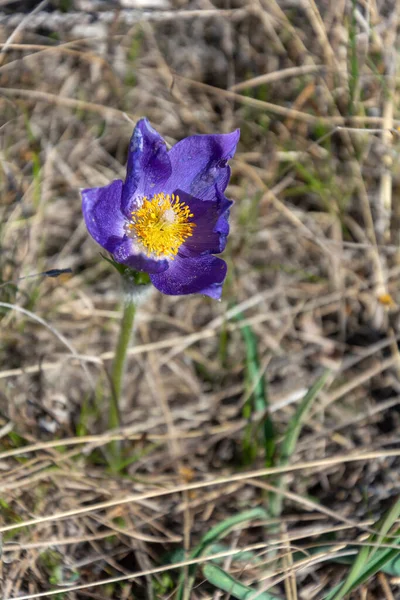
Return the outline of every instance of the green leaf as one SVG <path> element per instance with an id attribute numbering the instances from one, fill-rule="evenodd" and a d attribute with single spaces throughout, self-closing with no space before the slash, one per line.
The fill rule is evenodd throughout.
<path id="1" fill-rule="evenodd" d="M 209 530 L 203 537 L 198 545 L 193 552 L 193 559 L 203 554 L 205 549 L 210 545 L 226 536 L 234 527 L 242 523 L 251 521 L 257 519 L 264 519 L 268 518 L 267 512 L 261 508 L 256 508 L 244 511 L 226 519 Z"/>
<path id="2" fill-rule="evenodd" d="M 277 596 L 273 595 L 268 592 L 260 592 L 239 582 L 214 563 L 211 562 L 204 565 L 202 569 L 204 577 L 213 585 L 217 588 L 228 593 L 230 596 L 239 600 L 280 600 Z"/>
<path id="3" fill-rule="evenodd" d="M 387 561 L 386 564 L 381 567 L 381 570 L 387 574 L 394 577 L 400 577 L 400 549 L 398 553 L 397 551 L 395 555 Z"/>
<path id="4" fill-rule="evenodd" d="M 224 520 L 209 530 L 201 539 L 199 543 L 189 555 L 189 560 L 196 559 L 210 551 L 210 546 L 224 537 L 235 527 L 240 524 L 257 519 L 264 519 L 268 518 L 267 512 L 261 508 L 255 508 L 237 514 Z M 194 583 L 197 565 L 191 565 L 188 570 L 188 580 L 186 583 L 184 577 L 184 572 L 181 573 L 176 596 L 177 600 L 185 599 L 190 597 L 190 593 Z"/>
<path id="5" fill-rule="evenodd" d="M 247 564 L 251 563 L 256 564 L 261 562 L 261 559 L 256 551 L 246 550 L 236 552 L 231 558 L 233 562 L 238 563 L 242 562 Z M 229 552 L 231 548 L 228 544 L 216 543 L 210 547 L 208 554 L 213 555 L 217 554 L 221 554 Z M 222 564 L 225 560 L 225 556 L 220 558 L 212 558 L 213 562 L 217 564 Z"/>

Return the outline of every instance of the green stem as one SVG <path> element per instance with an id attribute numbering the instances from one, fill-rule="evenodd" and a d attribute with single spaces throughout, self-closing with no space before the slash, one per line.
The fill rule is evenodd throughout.
<path id="1" fill-rule="evenodd" d="M 127 350 L 131 340 L 136 309 L 136 304 L 131 294 L 127 293 L 124 299 L 124 307 L 123 316 L 121 321 L 118 341 L 111 373 L 112 391 L 109 410 L 109 424 L 110 430 L 121 427 L 120 412 L 120 402 L 127 355 Z M 110 442 L 110 447 L 113 464 L 118 469 L 121 457 L 121 443 L 117 441 Z"/>

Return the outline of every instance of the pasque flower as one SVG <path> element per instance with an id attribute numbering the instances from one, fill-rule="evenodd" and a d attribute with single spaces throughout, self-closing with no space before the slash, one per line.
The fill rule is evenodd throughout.
<path id="1" fill-rule="evenodd" d="M 226 263 L 220 258 L 215 256 L 224 250 L 229 231 L 228 216 L 232 202 L 223 195 L 230 177 L 230 169 L 226 162 L 234 155 L 239 137 L 239 129 L 229 134 L 196 135 L 184 139 L 168 150 L 163 139 L 150 125 L 147 119 L 141 119 L 136 125 L 130 142 L 125 183 L 117 179 L 105 187 L 82 190 L 83 212 L 87 228 L 92 237 L 113 256 L 114 260 L 135 270 L 147 272 L 154 286 L 163 293 L 173 295 L 201 293 L 219 300 L 227 269 Z"/>

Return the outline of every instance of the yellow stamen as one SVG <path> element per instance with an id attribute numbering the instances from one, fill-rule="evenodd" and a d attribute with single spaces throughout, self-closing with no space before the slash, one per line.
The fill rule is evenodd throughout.
<path id="1" fill-rule="evenodd" d="M 128 228 L 131 233 L 144 247 L 148 255 L 163 256 L 173 258 L 177 253 L 179 248 L 186 239 L 194 234 L 195 223 L 188 221 L 194 216 L 190 209 L 184 202 L 181 202 L 179 196 L 160 193 L 150 199 L 146 197 L 142 199 L 142 203 L 139 209 L 132 212 Z"/>

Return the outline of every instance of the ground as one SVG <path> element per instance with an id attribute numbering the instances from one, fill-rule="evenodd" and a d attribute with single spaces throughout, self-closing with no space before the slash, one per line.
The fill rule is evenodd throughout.
<path id="1" fill-rule="evenodd" d="M 4 598 L 185 599 L 400 599 L 399 541 L 400 488 L 399 309 L 400 138 L 397 84 L 399 3 L 387 0 L 239 0 L 136 4 L 78 0 L 42 3 L 0 2 L 0 189 L 1 193 L 0 314 L 0 504 L 2 547 L 0 570 Z M 170 297 L 154 291 L 139 308 L 125 376 L 120 409 L 121 428 L 110 429 L 108 414 L 112 389 L 109 376 L 122 315 L 119 276 L 88 234 L 82 218 L 80 188 L 104 185 L 125 175 L 126 154 L 134 123 L 145 115 L 170 145 L 191 134 L 242 131 L 227 193 L 234 201 L 229 242 L 224 256 L 229 268 L 221 303 L 202 296 Z M 111 458 L 118 447 L 119 464 Z"/>

